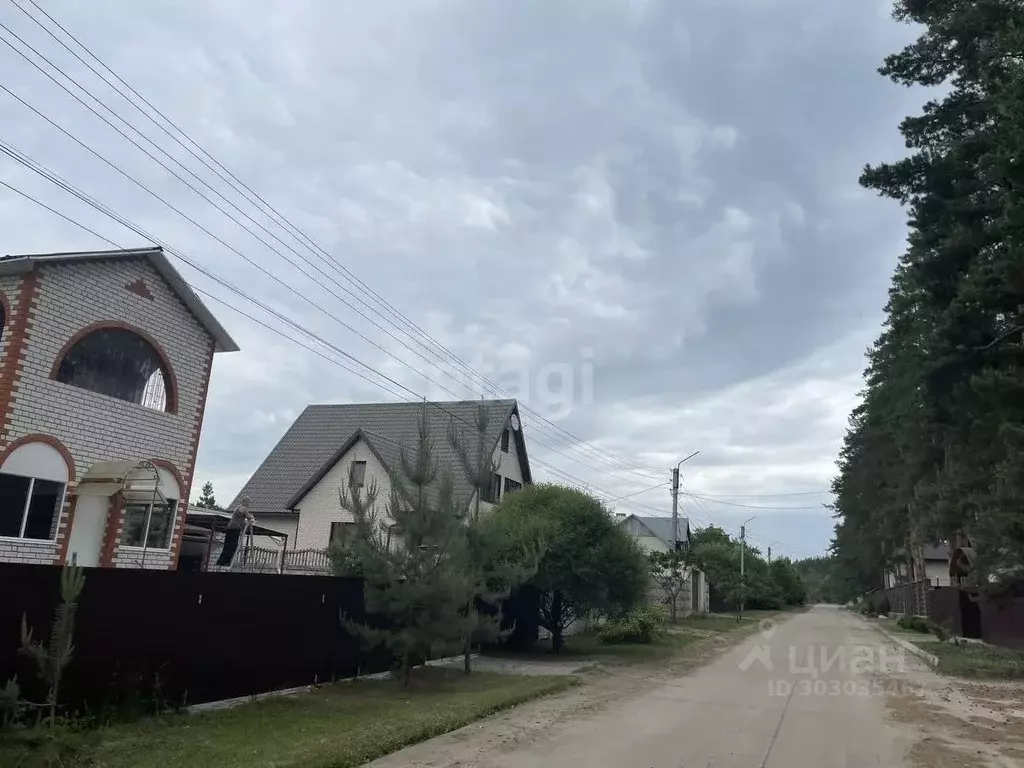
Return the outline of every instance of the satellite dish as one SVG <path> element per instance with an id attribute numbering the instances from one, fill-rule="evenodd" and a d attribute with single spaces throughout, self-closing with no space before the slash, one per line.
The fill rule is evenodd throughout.
<path id="1" fill-rule="evenodd" d="M 510 419 L 510 424 L 513 431 L 518 431 L 520 427 L 520 423 L 519 419 L 517 415 L 513 414 Z"/>

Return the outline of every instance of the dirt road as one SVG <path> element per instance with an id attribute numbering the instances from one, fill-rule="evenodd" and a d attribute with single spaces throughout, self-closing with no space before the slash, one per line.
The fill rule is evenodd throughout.
<path id="1" fill-rule="evenodd" d="M 850 614 L 833 607 L 818 607 L 769 626 L 690 674 L 673 674 L 670 668 L 661 679 L 619 671 L 576 692 L 538 702 L 401 751 L 370 764 L 375 768 L 471 767 L 524 768 L 586 765 L 590 768 L 824 768 L 832 766 L 901 766 L 914 739 L 911 731 L 892 722 L 886 713 L 886 700 L 900 694 L 898 678 L 883 673 L 886 666 L 900 665 L 900 659 L 875 631 Z"/>

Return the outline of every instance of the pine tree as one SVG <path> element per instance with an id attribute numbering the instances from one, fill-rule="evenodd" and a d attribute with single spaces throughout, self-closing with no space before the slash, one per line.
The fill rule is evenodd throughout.
<path id="1" fill-rule="evenodd" d="M 465 537 L 455 555 L 460 586 L 465 601 L 462 613 L 464 672 L 471 673 L 471 649 L 473 640 L 492 640 L 500 636 L 501 618 L 500 603 L 515 586 L 524 583 L 536 573 L 539 556 L 540 541 L 509 548 L 503 540 L 503 530 L 481 518 L 481 502 L 490 485 L 492 477 L 498 470 L 493 457 L 493 447 L 488 440 L 490 420 L 488 410 L 481 401 L 478 406 L 471 436 L 450 421 L 447 440 L 455 453 L 464 476 L 473 493 L 472 509 L 465 531 Z"/>
<path id="2" fill-rule="evenodd" d="M 402 447 L 400 465 L 389 474 L 390 488 L 385 517 L 377 510 L 378 487 L 373 483 L 364 495 L 351 476 L 340 494 L 342 506 L 354 515 L 358 532 L 351 555 L 364 579 L 366 611 L 382 618 L 387 626 L 380 628 L 346 622 L 347 626 L 371 644 L 383 642 L 398 656 L 402 684 L 408 685 L 414 663 L 463 635 L 464 586 L 456 565 L 465 540 L 465 505 L 456 501 L 452 474 L 439 471 L 430 434 L 426 407 L 419 418 L 417 444 L 413 450 Z"/>
<path id="3" fill-rule="evenodd" d="M 202 487 L 200 496 L 195 506 L 210 509 L 219 509 L 214 494 L 214 490 L 212 482 L 206 481 Z"/>
<path id="4" fill-rule="evenodd" d="M 919 577 L 921 545 L 968 534 L 979 556 L 978 584 L 988 586 L 987 573 L 1013 576 L 1024 556 L 1024 523 L 1019 512 L 1024 487 L 1024 271 L 1024 70 L 1024 7 L 1019 0 L 900 0 L 895 6 L 895 18 L 922 26 L 920 39 L 887 59 L 879 72 L 902 85 L 946 86 L 942 96 L 926 104 L 922 114 L 905 119 L 900 128 L 912 154 L 903 160 L 866 169 L 861 183 L 907 206 L 910 216 L 909 246 L 894 277 L 884 331 L 870 352 L 863 405 L 854 413 L 840 459 L 840 473 L 835 482 L 837 522 L 834 546 L 842 577 L 865 588 L 878 585 L 883 569 L 898 562 Z"/>

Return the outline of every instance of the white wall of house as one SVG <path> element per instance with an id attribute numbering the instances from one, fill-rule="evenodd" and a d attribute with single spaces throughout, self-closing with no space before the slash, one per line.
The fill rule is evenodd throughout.
<path id="1" fill-rule="evenodd" d="M 213 338 L 146 259 L 115 259 L 44 265 L 32 276 L 2 277 L 0 288 L 12 310 L 7 325 L 16 317 L 22 325 L 27 319 L 28 337 L 20 356 L 22 363 L 0 439 L 0 450 L 24 436 L 40 434 L 57 439 L 75 460 L 75 476 L 69 478 L 68 501 L 52 541 L 0 541 L 0 560 L 55 561 L 69 534 L 67 520 L 74 484 L 98 461 L 142 458 L 167 460 L 182 474 L 185 495 L 190 485 L 213 353 Z M 56 381 L 51 375 L 62 347 L 78 332 L 95 323 L 125 324 L 142 330 L 158 342 L 167 356 L 176 386 L 177 412 L 163 412 Z M 30 279 L 37 281 L 27 318 L 19 300 Z M 145 298 L 127 289 L 128 285 L 141 280 L 153 298 Z M 184 517 L 184 503 L 178 513 L 171 541 L 178 542 Z M 7 327 L 0 351 L 6 359 L 11 328 Z M 135 562 L 135 553 L 127 552 L 124 564 Z M 173 567 L 173 558 L 169 551 L 163 565 Z M 159 559 L 147 553 L 147 565 Z"/>
<path id="2" fill-rule="evenodd" d="M 659 537 L 652 535 L 648 528 L 634 518 L 628 516 L 619 523 L 629 535 L 633 537 L 645 552 L 667 552 L 671 550 L 670 545 Z"/>
<path id="3" fill-rule="evenodd" d="M 927 560 L 925 564 L 926 577 L 933 586 L 951 586 L 951 582 L 949 574 L 949 564 L 945 561 Z"/>
<path id="4" fill-rule="evenodd" d="M 353 446 L 295 506 L 298 516 L 297 524 L 294 529 L 277 526 L 288 522 L 283 517 L 260 516 L 259 524 L 289 534 L 289 549 L 326 548 L 329 543 L 331 522 L 354 522 L 352 514 L 341 507 L 337 492 L 343 483 L 347 484 L 351 464 L 355 461 L 366 461 L 365 484 L 367 489 L 375 480 L 378 486 L 377 506 L 382 520 L 386 518 L 386 508 L 390 486 L 388 474 L 365 440 L 360 439 Z M 500 439 L 494 451 L 493 461 L 502 480 L 500 495 L 504 496 L 504 477 L 522 484 L 524 473 L 513 440 L 522 440 L 522 432 L 513 432 L 508 451 L 502 451 Z M 485 512 L 494 507 L 491 503 L 481 502 L 481 511 Z M 468 503 L 473 507 L 476 497 L 475 493 Z"/>
<path id="5" fill-rule="evenodd" d="M 932 586 L 951 586 L 952 582 L 949 575 L 949 566 L 947 561 L 943 560 L 925 560 L 925 576 Z M 903 582 L 907 579 L 898 576 L 895 572 L 890 570 L 885 575 L 885 586 L 889 588 L 893 587 Z M 901 573 L 905 573 L 906 566 L 901 567 Z"/>
<path id="6" fill-rule="evenodd" d="M 273 515 L 261 514 L 257 516 L 257 525 L 288 536 L 287 545 L 290 550 L 296 548 L 297 532 L 299 520 L 298 516 L 294 514 L 287 515 Z M 268 537 L 258 537 L 256 538 L 263 539 Z M 267 544 L 259 544 L 264 547 Z"/>
<path id="7" fill-rule="evenodd" d="M 504 496 L 504 478 L 508 478 L 522 484 L 524 474 L 514 440 L 523 440 L 521 431 L 512 431 L 508 451 L 502 451 L 500 438 L 492 456 L 492 461 L 497 470 L 497 474 L 502 477 L 500 498 Z M 481 502 L 481 511 L 486 512 L 492 509 L 494 505 L 487 502 Z M 475 503 L 476 495 L 475 492 L 470 501 L 471 506 Z"/>
<path id="8" fill-rule="evenodd" d="M 375 480 L 378 488 L 377 505 L 382 521 L 386 518 L 386 511 L 390 482 L 386 471 L 365 440 L 359 439 L 352 447 L 295 506 L 298 516 L 298 522 L 293 549 L 326 548 L 329 543 L 331 522 L 355 522 L 352 513 L 342 508 L 339 497 L 339 489 L 348 483 L 351 464 L 355 461 L 366 461 L 365 489 L 369 489 Z"/>
<path id="9" fill-rule="evenodd" d="M 636 536 L 635 540 L 645 552 L 669 552 L 671 547 L 659 537 L 645 536 Z"/>

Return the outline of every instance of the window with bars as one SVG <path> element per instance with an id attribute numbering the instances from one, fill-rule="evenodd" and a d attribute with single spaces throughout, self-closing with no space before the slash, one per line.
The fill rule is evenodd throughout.
<path id="1" fill-rule="evenodd" d="M 164 504 L 131 503 L 125 506 L 122 539 L 121 543 L 125 546 L 146 547 L 152 549 L 169 550 L 178 500 L 169 500 Z"/>
<path id="2" fill-rule="evenodd" d="M 503 497 L 509 494 L 519 490 L 523 487 L 522 483 L 506 477 L 504 478 Z"/>
<path id="3" fill-rule="evenodd" d="M 102 328 L 91 332 L 76 342 L 59 363 L 56 379 L 63 383 L 138 404 L 150 409 L 166 411 L 168 407 L 168 372 L 155 348 L 145 339 L 133 331 L 121 328 Z"/>

